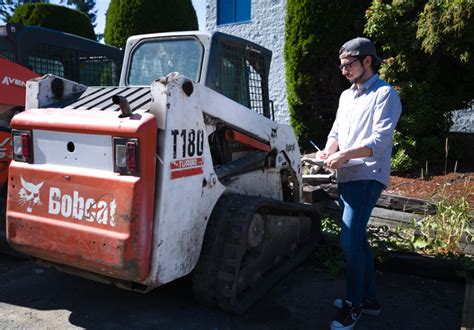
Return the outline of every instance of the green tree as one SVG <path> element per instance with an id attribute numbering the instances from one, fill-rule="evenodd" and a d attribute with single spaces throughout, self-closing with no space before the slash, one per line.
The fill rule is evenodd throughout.
<path id="1" fill-rule="evenodd" d="M 11 16 L 11 14 L 14 10 L 14 6 L 13 0 L 6 0 L 2 2 L 0 2 L 0 18 L 3 22 L 7 22 Z"/>
<path id="2" fill-rule="evenodd" d="M 416 164 L 423 167 L 427 160 L 430 164 L 443 162 L 444 156 L 444 140 L 451 125 L 450 111 L 466 107 L 474 98 L 474 74 L 472 53 L 473 49 L 473 2 L 469 0 L 397 0 L 389 1 L 375 0 L 366 14 L 367 20 L 365 31 L 383 50 L 386 59 L 381 68 L 382 77 L 397 88 L 402 100 L 403 112 L 398 125 L 395 143 L 395 160 L 400 169 L 407 169 Z"/>
<path id="3" fill-rule="evenodd" d="M 16 8 L 14 13 L 8 22 L 13 23 L 21 23 L 25 25 L 30 25 L 44 27 L 81 36 L 94 40 L 95 40 L 95 34 L 89 18 L 85 14 L 73 9 L 61 6 L 44 3 L 26 3 Z"/>
<path id="4" fill-rule="evenodd" d="M 93 27 L 96 27 L 97 10 L 94 9 L 96 2 L 95 0 L 61 0 L 61 4 L 62 3 L 66 2 L 68 6 L 69 5 L 74 5 L 77 10 L 86 14 L 89 18 Z"/>
<path id="5" fill-rule="evenodd" d="M 308 140 L 315 140 L 322 146 L 334 120 L 340 94 L 349 84 L 342 75 L 338 67 L 339 63 L 338 52 L 342 44 L 348 40 L 361 35 L 364 27 L 364 13 L 370 4 L 370 0 L 360 1 L 342 0 L 338 1 L 330 0 L 287 0 L 287 7 L 284 54 L 285 58 L 287 88 L 291 125 L 295 128 L 302 150 L 310 147 Z"/>
<path id="6" fill-rule="evenodd" d="M 26 3 L 35 3 L 40 2 L 47 3 L 50 1 L 48 0 L 0 0 L 0 22 L 2 21 L 4 22 L 8 22 L 12 14 L 18 6 L 19 6 Z"/>
<path id="7" fill-rule="evenodd" d="M 190 0 L 136 0 L 132 1 L 126 0 L 111 0 L 107 13 L 104 35 L 106 43 L 119 47 L 124 47 L 128 37 L 138 34 L 164 32 L 173 31 L 198 30 L 197 16 Z"/>
<path id="8" fill-rule="evenodd" d="M 444 51 L 461 63 L 467 63 L 473 60 L 474 32 L 474 1 L 470 0 L 445 0 L 443 1 L 429 1 L 425 6 L 418 23 L 417 37 L 422 41 L 422 47 L 424 51 L 432 55 L 439 51 Z"/>

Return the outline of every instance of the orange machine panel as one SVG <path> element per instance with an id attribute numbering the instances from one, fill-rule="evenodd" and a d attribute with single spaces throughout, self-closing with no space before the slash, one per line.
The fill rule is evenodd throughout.
<path id="1" fill-rule="evenodd" d="M 7 183 L 8 177 L 8 167 L 10 163 L 11 159 L 12 146 L 11 143 L 11 133 L 6 130 L 0 130 L 0 189 L 3 189 Z"/>
<path id="2" fill-rule="evenodd" d="M 3 58 L 0 58 L 0 104 L 24 107 L 25 103 L 25 95 L 26 91 L 25 86 L 27 80 L 38 77 L 40 76 L 32 71 L 20 65 Z"/>
<path id="3" fill-rule="evenodd" d="M 117 112 L 96 112 L 94 116 L 90 111 L 81 118 L 94 117 L 93 125 L 89 127 L 85 121 L 81 122 L 80 131 L 84 133 L 136 138 L 140 140 L 140 176 L 121 175 L 117 173 L 68 166 L 45 164 L 31 164 L 15 161 L 11 163 L 9 177 L 7 219 L 7 237 L 10 245 L 17 250 L 40 259 L 120 279 L 136 282 L 144 281 L 149 271 L 152 234 L 155 173 L 156 121 L 151 114 L 140 115 L 134 119 L 120 119 Z M 36 110 L 22 113 L 15 117 L 12 123 L 13 128 L 21 129 L 34 128 L 71 131 L 71 126 L 78 123 L 74 119 L 79 111 L 48 111 Z M 42 116 L 41 122 L 37 116 Z"/>

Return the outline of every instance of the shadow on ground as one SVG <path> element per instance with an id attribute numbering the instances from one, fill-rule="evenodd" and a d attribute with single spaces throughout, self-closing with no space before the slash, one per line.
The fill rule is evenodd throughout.
<path id="1" fill-rule="evenodd" d="M 241 317 L 200 306 L 193 298 L 190 279 L 186 278 L 157 289 L 147 294 L 135 293 L 61 273 L 52 269 L 43 268 L 30 261 L 0 255 L 0 328 L 96 328 L 105 329 L 128 328 L 153 329 L 328 329 L 333 313 L 332 300 L 344 293 L 343 280 L 331 278 L 308 262 L 282 281 L 254 307 Z M 356 329 L 459 329 L 461 323 L 464 294 L 464 283 L 440 281 L 420 277 L 390 273 L 378 273 L 379 297 L 383 304 L 383 311 L 380 317 L 363 316 Z"/>

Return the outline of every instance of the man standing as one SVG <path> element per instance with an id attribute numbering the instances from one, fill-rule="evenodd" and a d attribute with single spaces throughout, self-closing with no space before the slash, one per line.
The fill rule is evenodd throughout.
<path id="1" fill-rule="evenodd" d="M 374 44 L 367 38 L 356 38 L 346 42 L 341 48 L 339 54 L 341 72 L 353 85 L 341 94 L 336 118 L 323 151 L 316 156 L 324 160 L 326 166 L 337 170 L 337 180 L 340 206 L 342 214 L 340 241 L 346 260 L 346 298 L 334 300 L 334 306 L 338 311 L 330 329 L 353 329 L 362 313 L 380 315 L 381 309 L 376 297 L 374 258 L 366 238 L 366 227 L 372 211 L 383 189 L 387 187 L 390 175 L 390 162 L 393 133 L 401 112 L 401 104 L 397 92 L 381 79 L 377 73 L 381 60 L 377 55 Z M 348 166 L 347 161 L 356 158 L 364 162 L 360 165 Z"/>

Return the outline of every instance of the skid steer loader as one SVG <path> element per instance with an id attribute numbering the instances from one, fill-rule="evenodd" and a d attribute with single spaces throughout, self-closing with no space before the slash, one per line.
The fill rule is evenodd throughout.
<path id="1" fill-rule="evenodd" d="M 301 203 L 302 185 L 299 148 L 292 127 L 274 122 L 268 91 L 268 74 L 272 52 L 251 42 L 218 32 L 181 32 L 134 36 L 127 41 L 120 87 L 88 87 L 50 75 L 27 82 L 27 111 L 15 116 L 12 121 L 13 161 L 10 168 L 7 220 L 7 239 L 13 248 L 60 270 L 133 290 L 146 291 L 192 273 L 194 294 L 199 302 L 233 312 L 242 313 L 266 292 L 272 285 L 313 251 L 320 235 L 320 218 L 314 208 Z"/>

